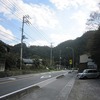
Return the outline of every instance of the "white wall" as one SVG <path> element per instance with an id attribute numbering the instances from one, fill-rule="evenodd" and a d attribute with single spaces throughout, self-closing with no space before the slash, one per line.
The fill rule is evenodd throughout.
<path id="1" fill-rule="evenodd" d="M 88 61 L 88 55 L 86 54 L 82 55 L 80 57 L 80 63 L 87 63 Z"/>

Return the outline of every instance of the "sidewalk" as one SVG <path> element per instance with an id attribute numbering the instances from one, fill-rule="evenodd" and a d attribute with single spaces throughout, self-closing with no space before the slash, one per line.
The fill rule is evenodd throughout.
<path id="1" fill-rule="evenodd" d="M 76 79 L 75 83 L 72 90 L 71 89 L 71 93 L 69 95 L 68 100 L 100 100 L 100 79 L 88 79 L 84 80 Z"/>

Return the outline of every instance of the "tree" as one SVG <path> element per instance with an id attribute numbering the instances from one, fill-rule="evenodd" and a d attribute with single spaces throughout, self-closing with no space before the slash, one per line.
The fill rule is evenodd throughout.
<path id="1" fill-rule="evenodd" d="M 88 47 L 92 57 L 98 66 L 98 69 L 100 69 L 100 4 L 99 2 L 98 7 L 99 9 L 97 11 L 91 12 L 90 17 L 87 22 L 87 24 L 89 27 L 89 28 L 93 30 L 96 29 L 95 32 L 94 37 L 93 35 L 93 39 L 92 37 L 88 44 L 89 47 Z"/>
<path id="2" fill-rule="evenodd" d="M 96 29 L 98 29 L 100 25 L 100 4 L 99 2 L 98 7 L 99 9 L 97 11 L 91 12 L 90 17 L 87 22 L 88 27 L 93 30 Z"/>
<path id="3" fill-rule="evenodd" d="M 39 59 L 35 59 L 34 62 L 35 68 L 38 69 L 39 69 L 39 65 L 40 65 Z"/>
<path id="4" fill-rule="evenodd" d="M 16 65 L 17 63 L 17 58 L 18 58 L 16 54 L 11 53 L 7 53 L 6 55 L 5 68 L 7 70 L 11 70 L 13 67 L 14 69 L 18 67 Z"/>
<path id="5" fill-rule="evenodd" d="M 95 33 L 93 38 L 91 42 L 90 48 L 90 52 L 92 57 L 98 66 L 98 69 L 100 69 L 100 26 L 99 28 Z"/>

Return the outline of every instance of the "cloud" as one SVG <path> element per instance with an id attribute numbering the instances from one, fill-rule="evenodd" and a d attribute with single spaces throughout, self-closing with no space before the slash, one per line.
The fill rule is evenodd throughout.
<path id="1" fill-rule="evenodd" d="M 4 40 L 8 40 L 9 41 L 14 40 L 14 36 L 12 32 L 9 30 L 4 28 L 4 27 L 0 25 L 0 39 Z"/>
<path id="2" fill-rule="evenodd" d="M 50 0 L 52 4 L 53 3 L 57 8 L 58 9 L 63 10 L 64 9 L 70 5 L 70 1 L 68 0 Z"/>
<path id="3" fill-rule="evenodd" d="M 49 36 L 53 39 L 51 40 L 56 42 L 53 42 L 55 46 L 62 42 L 63 41 L 70 40 L 71 39 L 75 39 L 76 38 L 74 33 L 73 36 L 70 34 L 58 34 L 54 33 L 56 34 L 51 34 L 51 36 Z"/>
<path id="4" fill-rule="evenodd" d="M 72 19 L 72 20 L 77 22 L 77 24 L 81 25 L 85 25 L 87 21 L 88 17 L 89 19 L 89 14 L 85 14 L 87 13 L 80 10 L 77 12 L 73 13 L 70 19 Z"/>
<path id="5" fill-rule="evenodd" d="M 1 0 L 0 8 L 0 12 L 4 14 L 4 16 L 5 16 L 10 19 L 18 19 L 16 20 L 22 19 L 23 15 L 27 15 L 27 14 L 31 17 L 30 22 L 35 25 L 39 27 L 40 28 L 55 28 L 55 27 L 58 23 L 58 22 L 55 12 L 47 6 L 42 4 L 37 4 L 39 5 L 35 4 L 28 4 L 23 2 L 23 0 L 10 0 L 5 2 L 5 0 Z"/>
<path id="6" fill-rule="evenodd" d="M 69 39 L 74 39 L 81 34 L 83 34 L 83 32 L 85 29 L 85 24 L 89 15 L 91 11 L 94 11 L 98 9 L 97 4 L 99 0 L 48 0 L 53 4 L 54 4 L 57 9 L 54 8 L 53 9 L 51 4 L 46 5 L 38 2 L 38 4 L 29 3 L 25 3 L 24 0 L 0 0 L 0 14 L 1 14 L 8 19 L 14 22 L 16 20 L 22 22 L 22 19 L 23 15 L 28 15 L 32 18 L 28 20 L 36 27 L 37 31 L 33 27 L 30 27 L 31 31 L 26 27 L 25 31 L 27 34 L 28 32 L 31 37 L 34 32 L 34 37 L 36 40 L 38 36 L 40 39 L 29 43 L 32 45 L 50 45 L 45 40 L 41 40 L 41 38 L 42 37 L 37 34 L 39 28 L 40 33 L 43 32 L 43 36 L 44 34 L 46 38 L 50 37 L 49 38 L 52 43 L 53 41 L 55 46 L 56 45 L 63 41 L 65 41 Z M 65 10 L 68 9 L 69 9 L 69 11 Z M 2 16 L 1 18 L 0 20 L 2 20 Z M 45 34 L 46 32 L 47 34 L 46 36 Z M 6 30 L 8 29 L 3 28 Z M 14 33 L 18 34 L 15 32 L 14 32 Z M 10 36 L 9 34 L 8 36 Z"/>
<path id="7" fill-rule="evenodd" d="M 74 31 L 76 31 L 77 30 L 77 33 L 82 34 L 86 31 L 86 24 L 88 17 L 89 19 L 89 14 L 83 11 L 79 10 L 78 12 L 73 13 L 71 17 L 69 18 L 72 20 L 73 24 L 76 24 L 76 26 L 74 26 Z M 76 29 L 76 30 L 75 30 L 75 29 Z"/>
<path id="8" fill-rule="evenodd" d="M 33 9 L 33 17 L 35 18 L 32 18 L 36 20 L 33 20 L 33 24 L 35 22 L 39 27 L 43 27 L 46 28 L 44 27 L 51 28 L 55 28 L 55 27 L 58 23 L 59 22 L 55 19 L 57 19 L 55 14 L 54 11 L 53 11 L 50 9 L 48 9 L 50 8 L 43 5 L 39 6 L 40 5 L 36 6 L 38 5 L 32 5 Z M 38 8 L 38 9 L 37 10 L 37 8 Z"/>
<path id="9" fill-rule="evenodd" d="M 70 18 L 71 21 L 69 21 L 74 23 L 72 24 L 77 24 L 75 25 L 81 27 L 77 29 L 80 34 L 81 31 L 81 33 L 85 31 L 86 29 L 86 24 L 87 20 L 89 17 L 91 12 L 94 11 L 98 11 L 99 9 L 98 4 L 100 1 L 100 0 L 50 0 L 51 3 L 54 4 L 57 9 L 63 11 L 61 10 L 65 10 L 67 13 L 66 9 L 69 9 L 70 13 L 69 14 L 71 15 Z"/>
<path id="10" fill-rule="evenodd" d="M 37 40 L 33 42 L 29 42 L 30 45 L 35 45 L 44 46 L 48 45 L 49 46 L 50 45 L 47 41 L 43 40 Z"/>
<path id="11" fill-rule="evenodd" d="M 67 8 L 75 7 L 84 6 L 86 8 L 88 8 L 88 10 L 97 10 L 97 3 L 99 3 L 99 0 L 50 0 L 51 3 L 55 5 L 57 9 L 62 10 L 66 9 Z"/>

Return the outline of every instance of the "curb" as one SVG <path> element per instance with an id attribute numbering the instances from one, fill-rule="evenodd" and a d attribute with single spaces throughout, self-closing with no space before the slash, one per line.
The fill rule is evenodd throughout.
<path id="1" fill-rule="evenodd" d="M 8 94 L 1 96 L 0 95 L 0 100 L 17 100 L 21 97 L 31 92 L 32 91 L 33 91 L 40 88 L 39 86 L 35 85 L 31 85 L 31 86 L 21 89 L 17 91 L 12 92 Z"/>
<path id="2" fill-rule="evenodd" d="M 62 78 L 66 75 L 60 75 L 55 78 L 57 79 Z"/>

